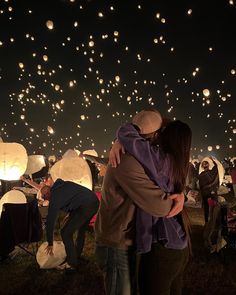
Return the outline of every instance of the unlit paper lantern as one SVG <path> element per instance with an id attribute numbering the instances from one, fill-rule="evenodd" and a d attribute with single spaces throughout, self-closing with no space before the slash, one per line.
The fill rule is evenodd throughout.
<path id="1" fill-rule="evenodd" d="M 39 171 L 44 167 L 46 166 L 44 156 L 42 155 L 31 155 L 27 157 L 29 158 L 28 159 L 27 168 L 24 174 L 30 175 Z"/>
<path id="2" fill-rule="evenodd" d="M 69 156 L 63 158 L 59 161 L 54 164 L 50 170 L 51 178 L 52 176 L 53 181 L 55 181 L 59 178 L 60 178 L 65 181 L 71 181 L 81 185 L 91 190 L 92 190 L 92 177 L 90 168 L 86 161 L 82 158 L 81 158 L 77 155 L 73 156 L 69 157 Z"/>
<path id="3" fill-rule="evenodd" d="M 87 150 L 83 152 L 83 154 L 93 156 L 98 157 L 98 153 L 93 149 L 91 150 Z"/>
<path id="4" fill-rule="evenodd" d="M 1 217 L 2 208 L 3 204 L 8 203 L 19 204 L 23 204 L 27 202 L 26 198 L 23 192 L 22 192 L 18 190 L 11 190 L 4 194 L 0 201 L 0 215 Z"/>
<path id="5" fill-rule="evenodd" d="M 41 269 L 49 269 L 54 268 L 58 266 L 65 261 L 66 255 L 65 249 L 64 245 L 62 241 L 54 241 L 53 244 L 53 251 L 54 255 L 50 255 L 46 254 L 45 250 L 48 244 L 47 242 L 42 243 L 38 249 L 36 256 L 36 259 Z"/>
<path id="6" fill-rule="evenodd" d="M 28 158 L 25 148 L 20 144 L 16 143 L 0 143 L 0 179 L 5 180 L 18 180 L 25 172 L 27 166 Z"/>

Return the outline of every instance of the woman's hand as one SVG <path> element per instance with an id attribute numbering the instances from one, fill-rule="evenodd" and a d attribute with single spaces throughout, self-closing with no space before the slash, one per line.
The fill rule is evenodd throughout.
<path id="1" fill-rule="evenodd" d="M 174 216 L 181 212 L 183 210 L 184 202 L 184 194 L 182 193 L 178 194 L 174 194 L 169 196 L 168 198 L 172 199 L 174 203 L 174 205 L 170 212 L 169 213 L 166 217 L 169 218 Z"/>
<path id="2" fill-rule="evenodd" d="M 125 154 L 125 150 L 123 146 L 124 145 L 122 145 L 117 141 L 119 140 L 116 140 L 111 149 L 109 153 L 109 165 L 110 163 L 112 167 L 115 168 L 120 164 L 120 157 L 121 153 Z"/>

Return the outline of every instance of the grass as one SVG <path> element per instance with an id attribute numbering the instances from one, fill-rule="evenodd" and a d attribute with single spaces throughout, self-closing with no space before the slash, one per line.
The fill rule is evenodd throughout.
<path id="1" fill-rule="evenodd" d="M 103 283 L 102 276 L 95 263 L 94 254 L 94 235 L 92 231 L 87 231 L 86 243 L 83 255 L 85 261 L 81 263 L 78 273 L 71 275 L 65 275 L 63 271 L 53 270 L 40 270 L 34 257 L 27 254 L 22 249 L 16 248 L 14 258 L 4 263 L 0 264 L 0 295 L 28 294 L 39 295 L 55 294 L 60 295 L 104 295 Z M 203 214 L 202 209 L 198 209 L 188 208 L 192 224 L 192 234 L 193 256 L 189 263 L 185 273 L 183 295 L 209 295 L 207 294 L 221 295 L 225 294 L 230 295 L 236 294 L 236 249 L 224 248 L 220 254 L 211 254 L 204 248 L 202 235 L 203 229 Z"/>

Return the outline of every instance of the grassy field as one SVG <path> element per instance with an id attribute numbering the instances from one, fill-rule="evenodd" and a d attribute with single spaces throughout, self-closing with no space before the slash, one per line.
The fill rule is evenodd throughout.
<path id="1" fill-rule="evenodd" d="M 93 254 L 94 250 L 94 235 L 92 231 L 88 231 L 86 239 L 86 245 L 84 251 L 84 261 L 82 262 L 78 273 L 71 275 L 65 275 L 63 271 L 53 270 L 40 270 L 35 259 L 17 247 L 14 252 L 15 256 L 12 259 L 0 264 L 0 295 L 20 294 L 39 295 L 49 294 L 66 295 L 104 295 L 102 277 L 95 263 Z M 221 254 L 211 254 L 204 248 L 202 235 L 203 229 L 203 218 L 202 209 L 188 209 L 192 223 L 192 232 L 193 256 L 186 270 L 183 293 L 185 295 L 206 295 L 208 294 L 221 295 L 225 294 L 230 295 L 236 294 L 236 249 L 224 248 Z"/>

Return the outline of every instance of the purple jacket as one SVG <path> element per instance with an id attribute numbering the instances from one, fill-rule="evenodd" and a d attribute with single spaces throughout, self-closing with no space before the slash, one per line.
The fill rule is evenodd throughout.
<path id="1" fill-rule="evenodd" d="M 152 180 L 163 190 L 168 193 L 173 193 L 174 189 L 173 183 L 171 181 L 169 176 L 170 166 L 170 162 L 169 158 L 159 147 L 150 145 L 149 141 L 140 136 L 135 127 L 132 124 L 128 123 L 119 128 L 117 135 L 119 142 L 124 146 L 125 150 L 136 158 L 142 165 L 145 171 L 150 178 Z M 187 245 L 187 240 L 186 235 L 176 217 L 168 218 L 156 218 L 145 212 L 141 209 L 137 207 L 136 226 L 136 244 L 138 252 L 145 253 L 150 251 L 152 243 L 159 241 L 163 243 L 166 248 L 177 249 L 184 249 Z"/>

